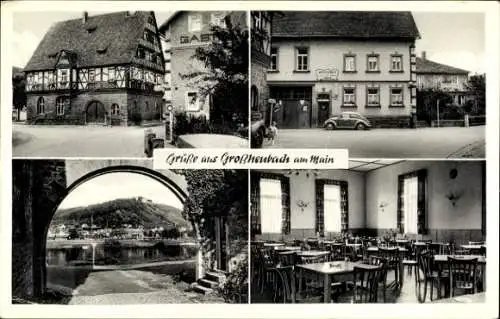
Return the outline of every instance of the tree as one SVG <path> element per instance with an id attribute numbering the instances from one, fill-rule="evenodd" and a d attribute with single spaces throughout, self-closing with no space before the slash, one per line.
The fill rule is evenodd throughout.
<path id="1" fill-rule="evenodd" d="M 438 90 L 430 89 L 426 89 L 418 92 L 417 97 L 417 119 L 425 121 L 430 124 L 432 121 L 437 119 L 437 102 L 439 99 L 439 106 L 440 118 L 444 117 L 447 109 L 453 102 L 452 96 L 445 92 Z"/>
<path id="2" fill-rule="evenodd" d="M 211 98 L 211 121 L 222 126 L 230 126 L 233 130 L 237 128 L 238 123 L 248 123 L 248 79 L 249 57 L 248 51 L 249 47 L 248 41 L 249 33 L 247 28 L 243 28 L 239 25 L 234 25 L 228 15 L 225 20 L 225 27 L 211 26 L 212 40 L 211 45 L 197 48 L 192 58 L 204 66 L 201 70 L 194 70 L 186 74 L 180 74 L 181 79 L 187 79 L 191 86 L 198 87 L 200 98 Z"/>
<path id="3" fill-rule="evenodd" d="M 485 74 L 478 75 L 474 75 L 470 77 L 467 86 L 467 88 L 474 99 L 474 107 L 472 107 L 472 113 L 481 114 L 485 114 L 486 110 L 485 109 L 486 104 L 485 99 L 486 99 L 485 84 L 486 86 L 485 79 Z"/>
<path id="4" fill-rule="evenodd" d="M 17 119 L 21 118 L 20 117 L 20 112 L 25 105 L 26 105 L 27 99 L 26 93 L 25 90 L 25 78 L 23 73 L 21 72 L 15 72 L 15 68 L 12 76 L 13 94 L 13 106 L 14 108 L 17 112 Z"/>

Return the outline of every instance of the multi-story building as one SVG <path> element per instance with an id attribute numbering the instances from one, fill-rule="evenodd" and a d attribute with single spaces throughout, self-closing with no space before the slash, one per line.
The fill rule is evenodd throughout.
<path id="1" fill-rule="evenodd" d="M 273 12 L 263 11 L 251 11 L 251 88 L 250 103 L 252 111 L 261 111 L 267 103 L 268 96 L 268 87 L 266 79 L 266 73 L 272 63 L 271 52 L 271 29 Z"/>
<path id="2" fill-rule="evenodd" d="M 411 12 L 294 12 L 286 11 L 273 19 L 271 44 L 271 65 L 266 74 L 271 98 L 281 101 L 281 107 L 273 116 L 280 127 L 287 128 L 299 128 L 320 127 L 329 116 L 346 111 L 356 111 L 369 118 L 375 126 L 410 126 L 412 115 L 416 113 L 415 40 L 420 36 Z"/>
<path id="3" fill-rule="evenodd" d="M 450 66 L 432 61 L 426 58 L 426 52 L 422 51 L 421 57 L 417 57 L 416 62 L 417 88 L 419 90 L 433 89 L 445 92 L 451 95 L 454 101 L 454 104 L 460 106 L 464 104 L 469 96 L 467 87 L 469 71 Z"/>
<path id="4" fill-rule="evenodd" d="M 121 12 L 92 16 L 84 12 L 83 17 L 54 24 L 45 35 L 24 69 L 26 76 L 26 84 L 28 112 L 28 121 L 32 123 L 54 123 L 77 124 L 102 123 L 118 125 L 127 125 L 147 121 L 160 120 L 163 94 L 161 87 L 164 78 L 165 66 L 154 12 Z"/>
<path id="5" fill-rule="evenodd" d="M 211 25 L 225 26 L 228 17 L 233 25 L 246 25 L 246 12 L 242 11 L 179 11 L 174 14 L 166 21 L 159 28 L 167 48 L 164 53 L 167 73 L 165 79 L 167 85 L 165 95 L 165 100 L 173 106 L 176 112 L 185 112 L 189 115 L 198 116 L 203 116 L 210 119 L 210 98 L 202 97 L 196 84 L 182 76 L 193 72 L 206 70 L 204 65 L 199 61 L 193 58 L 197 47 L 212 45 Z"/>

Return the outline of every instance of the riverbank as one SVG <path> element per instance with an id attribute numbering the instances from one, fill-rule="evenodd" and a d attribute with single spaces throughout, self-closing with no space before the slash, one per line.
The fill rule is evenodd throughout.
<path id="1" fill-rule="evenodd" d="M 46 245 L 46 249 L 63 249 L 80 247 L 84 246 L 88 246 L 94 244 L 96 245 L 103 244 L 107 241 L 111 241 L 119 243 L 123 247 L 129 248 L 138 247 L 151 247 L 160 243 L 162 243 L 166 246 L 197 246 L 196 242 L 191 238 L 184 239 L 153 239 L 149 240 L 127 239 L 73 239 L 69 240 L 63 239 L 47 240 Z"/>

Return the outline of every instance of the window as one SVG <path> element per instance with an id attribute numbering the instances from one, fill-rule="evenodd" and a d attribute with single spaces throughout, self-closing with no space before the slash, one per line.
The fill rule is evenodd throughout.
<path id="1" fill-rule="evenodd" d="M 356 105 L 355 88 L 344 88 L 343 91 L 343 106 L 354 106 Z"/>
<path id="2" fill-rule="evenodd" d="M 403 71 L 402 60 L 402 56 L 400 55 L 392 55 L 391 58 L 391 72 L 401 72 Z"/>
<path id="3" fill-rule="evenodd" d="M 321 179 L 315 179 L 316 203 L 316 222 L 315 229 L 320 235 L 324 235 L 328 232 L 340 232 L 344 233 L 348 231 L 349 217 L 348 192 L 348 183 L 344 181 Z"/>
<path id="4" fill-rule="evenodd" d="M 282 205 L 281 182 L 277 179 L 260 179 L 260 196 L 261 218 L 261 233 L 281 233 L 282 229 Z"/>
<path id="5" fill-rule="evenodd" d="M 145 51 L 144 48 L 140 47 L 137 48 L 136 57 L 140 59 L 144 59 L 146 54 L 145 55 Z"/>
<path id="6" fill-rule="evenodd" d="M 148 18 L 148 23 L 154 26 L 155 24 L 154 18 L 151 16 L 149 17 Z"/>
<path id="7" fill-rule="evenodd" d="M 195 112 L 200 110 L 200 107 L 198 97 L 198 93 L 196 92 L 187 92 L 186 95 L 186 105 L 185 107 L 187 112 Z"/>
<path id="8" fill-rule="evenodd" d="M 62 89 L 67 88 L 69 88 L 69 70 L 67 69 L 58 69 L 57 72 L 58 83 L 58 87 Z"/>
<path id="9" fill-rule="evenodd" d="M 259 29 L 261 28 L 262 14 L 261 12 L 252 12 L 252 21 L 253 29 Z"/>
<path id="10" fill-rule="evenodd" d="M 197 13 L 193 13 L 195 14 L 190 14 L 188 17 L 188 28 L 189 32 L 196 32 L 201 31 L 202 27 L 202 18 L 201 14 Z"/>
<path id="11" fill-rule="evenodd" d="M 344 72 L 356 72 L 355 60 L 355 56 L 353 55 L 345 55 L 344 58 Z"/>
<path id="12" fill-rule="evenodd" d="M 413 176 L 404 179 L 403 197 L 404 213 L 405 215 L 403 219 L 404 221 L 404 228 L 403 232 L 406 234 L 418 234 L 417 227 L 418 219 L 417 215 L 418 209 L 418 176 Z"/>
<path id="13" fill-rule="evenodd" d="M 308 71 L 308 61 L 309 63 L 308 54 L 308 48 L 298 48 L 296 49 L 297 55 L 297 60 L 296 71 Z"/>
<path id="14" fill-rule="evenodd" d="M 115 69 L 114 67 L 110 67 L 109 69 L 108 67 L 108 82 L 115 82 L 116 80 Z"/>
<path id="15" fill-rule="evenodd" d="M 367 60 L 367 72 L 378 72 L 379 70 L 379 56 L 377 55 L 368 55 Z"/>
<path id="16" fill-rule="evenodd" d="M 67 104 L 69 104 L 69 99 L 66 97 L 58 97 L 56 100 L 56 114 L 60 116 L 65 114 L 65 109 Z"/>
<path id="17" fill-rule="evenodd" d="M 120 109 L 119 105 L 115 103 L 111 105 L 111 115 L 119 115 L 120 113 Z"/>
<path id="18" fill-rule="evenodd" d="M 379 88 L 367 88 L 367 105 L 370 106 L 378 106 L 380 105 L 379 92 Z"/>
<path id="19" fill-rule="evenodd" d="M 37 114 L 44 114 L 45 112 L 45 101 L 43 97 L 39 97 L 39 98 L 37 102 Z"/>
<path id="20" fill-rule="evenodd" d="M 341 200 L 340 185 L 330 185 L 326 184 L 328 185 L 324 185 L 324 199 L 323 203 L 324 207 L 324 230 L 327 232 L 341 232 L 342 228 L 342 224 L 341 217 L 342 219 L 341 208 Z"/>
<path id="21" fill-rule="evenodd" d="M 425 169 L 420 170 L 404 174 L 398 176 L 398 191 L 397 195 L 398 199 L 397 206 L 397 226 L 399 233 L 422 234 L 426 233 L 427 229 L 426 220 L 426 208 L 428 204 L 427 191 L 427 170 Z"/>
<path id="22" fill-rule="evenodd" d="M 273 71 L 277 71 L 278 69 L 278 49 L 276 48 L 271 48 L 270 54 L 271 60 L 270 66 L 269 70 Z"/>
<path id="23" fill-rule="evenodd" d="M 90 83 L 94 83 L 96 80 L 95 69 L 89 69 L 88 74 L 88 82 Z"/>
<path id="24" fill-rule="evenodd" d="M 402 106 L 403 104 L 403 92 L 402 88 L 391 88 L 390 91 L 390 102 L 392 106 Z"/>

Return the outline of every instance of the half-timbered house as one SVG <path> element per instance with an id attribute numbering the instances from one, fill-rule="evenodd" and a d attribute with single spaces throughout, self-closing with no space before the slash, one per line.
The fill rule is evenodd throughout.
<path id="1" fill-rule="evenodd" d="M 85 11 L 82 18 L 59 22 L 53 25 L 45 35 L 24 69 L 26 80 L 28 122 L 36 124 L 102 124 L 125 125 L 138 124 L 145 121 L 161 120 L 163 93 L 161 89 L 165 71 L 165 65 L 154 12 L 119 12 L 101 15 L 89 16 Z"/>

